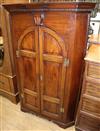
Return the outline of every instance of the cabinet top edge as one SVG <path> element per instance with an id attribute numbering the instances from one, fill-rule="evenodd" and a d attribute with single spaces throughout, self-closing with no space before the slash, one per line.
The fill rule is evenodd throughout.
<path id="1" fill-rule="evenodd" d="M 28 3 L 12 4 L 2 4 L 2 5 L 7 11 L 12 12 L 23 11 L 27 11 L 31 10 L 29 11 L 35 10 L 40 11 L 38 10 L 43 11 L 41 10 L 46 11 L 51 11 L 49 10 L 54 11 L 72 11 L 81 12 L 79 11 L 86 12 L 91 12 L 91 10 L 95 8 L 96 3 L 84 2 L 54 2 L 52 3 L 48 2 L 50 3 L 44 2 L 36 2 L 32 3 Z"/>

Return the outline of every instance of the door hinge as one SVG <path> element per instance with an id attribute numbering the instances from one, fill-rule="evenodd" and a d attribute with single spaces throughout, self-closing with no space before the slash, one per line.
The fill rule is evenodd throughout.
<path id="1" fill-rule="evenodd" d="M 63 113 L 64 113 L 64 108 L 60 108 L 60 112 Z"/>
<path id="2" fill-rule="evenodd" d="M 68 67 L 69 65 L 69 59 L 65 58 L 64 61 L 64 67 Z"/>
<path id="3" fill-rule="evenodd" d="M 20 57 L 20 54 L 18 50 L 16 52 L 16 56 L 17 58 Z"/>

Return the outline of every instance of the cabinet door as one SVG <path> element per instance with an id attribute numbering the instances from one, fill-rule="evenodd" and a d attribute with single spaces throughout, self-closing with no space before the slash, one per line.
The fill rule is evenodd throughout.
<path id="1" fill-rule="evenodd" d="M 18 42 L 18 49 L 16 53 L 17 53 L 18 72 L 19 76 L 20 85 L 21 93 L 22 103 L 22 107 L 28 108 L 38 112 L 40 108 L 40 102 L 39 95 L 40 97 L 39 90 L 39 68 L 38 47 L 38 28 L 36 27 L 31 27 L 27 29 L 26 29 L 21 36 Z"/>
<path id="2" fill-rule="evenodd" d="M 65 45 L 63 41 L 56 32 L 48 28 L 44 27 L 39 27 L 39 35 L 40 53 L 40 78 L 41 96 L 41 113 L 46 116 L 50 117 L 54 119 L 61 120 L 62 118 L 62 113 L 64 113 L 63 105 L 64 89 L 65 80 L 67 61 L 65 49 Z"/>

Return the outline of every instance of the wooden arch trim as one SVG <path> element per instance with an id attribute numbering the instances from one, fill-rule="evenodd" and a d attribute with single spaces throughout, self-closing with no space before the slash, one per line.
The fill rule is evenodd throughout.
<path id="1" fill-rule="evenodd" d="M 61 39 L 61 38 L 56 32 L 52 30 L 47 27 L 40 26 L 40 27 L 42 30 L 43 31 L 49 34 L 53 37 L 58 41 L 59 45 L 60 46 L 63 53 L 64 57 L 66 56 L 66 52 L 65 45 L 63 39 Z M 22 41 L 27 34 L 35 30 L 36 27 L 28 27 L 22 34 L 19 39 L 18 42 L 18 50 L 20 50 L 20 48 Z"/>
<path id="2" fill-rule="evenodd" d="M 42 27 L 44 26 L 41 27 L 43 31 L 49 34 L 53 37 L 58 41 L 59 45 L 60 46 L 64 56 L 66 56 L 66 54 L 65 45 L 63 40 L 56 32 L 52 30 L 47 27 Z"/>
<path id="3" fill-rule="evenodd" d="M 28 27 L 22 34 L 19 39 L 18 42 L 18 50 L 20 50 L 20 47 L 23 40 L 25 36 L 29 33 L 33 31 L 35 31 L 35 27 Z"/>

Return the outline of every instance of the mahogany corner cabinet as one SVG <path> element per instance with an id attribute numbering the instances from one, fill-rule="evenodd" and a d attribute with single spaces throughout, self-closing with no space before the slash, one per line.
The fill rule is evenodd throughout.
<path id="1" fill-rule="evenodd" d="M 79 96 L 79 92 L 81 88 L 82 74 L 84 65 L 84 61 L 83 59 L 85 55 L 86 49 L 87 37 L 88 31 L 89 19 L 91 11 L 95 6 L 94 3 L 72 2 L 74 3 L 68 2 L 61 2 L 55 3 L 57 2 L 51 3 L 36 2 L 29 4 L 12 4 L 4 5 L 4 7 L 9 13 L 9 19 L 11 27 L 11 32 L 13 52 L 16 68 L 17 80 L 19 84 L 21 104 L 21 110 L 26 111 L 37 114 L 55 122 L 62 127 L 65 128 L 73 124 L 75 119 L 75 117 L 78 101 Z"/>

